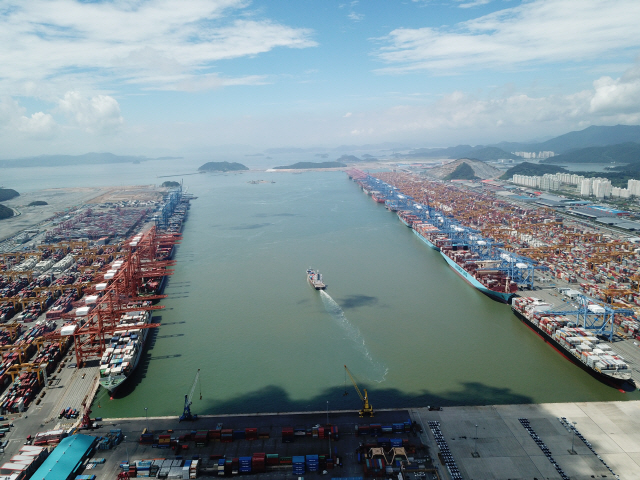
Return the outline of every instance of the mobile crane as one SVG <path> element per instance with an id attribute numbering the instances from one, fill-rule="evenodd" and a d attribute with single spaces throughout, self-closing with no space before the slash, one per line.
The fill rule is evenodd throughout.
<path id="1" fill-rule="evenodd" d="M 192 398 L 195 391 L 196 386 L 198 382 L 200 373 L 200 369 L 198 369 L 194 379 L 190 393 L 187 395 L 185 395 L 185 400 L 183 414 L 179 417 L 179 421 L 194 421 L 198 418 L 197 414 L 192 414 L 190 408 L 192 404 Z M 200 390 L 200 399 L 202 399 L 202 393 Z"/>
<path id="2" fill-rule="evenodd" d="M 359 416 L 362 417 L 367 413 L 370 417 L 374 417 L 374 411 L 372 406 L 369 402 L 367 390 L 363 388 L 364 396 L 361 392 L 354 378 L 346 365 L 344 365 L 345 371 L 348 375 L 352 382 L 358 395 L 363 403 L 363 407 L 359 411 Z M 345 387 L 345 396 L 347 393 Z"/>

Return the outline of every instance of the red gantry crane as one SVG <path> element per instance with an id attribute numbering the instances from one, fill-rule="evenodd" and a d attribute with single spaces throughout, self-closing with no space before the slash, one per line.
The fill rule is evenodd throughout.
<path id="1" fill-rule="evenodd" d="M 143 233 L 135 236 L 128 240 L 123 250 L 125 255 L 119 268 L 96 274 L 104 276 L 104 281 L 96 284 L 86 294 L 93 293 L 98 296 L 93 307 L 87 305 L 90 309 L 86 316 L 73 317 L 75 324 L 68 335 L 63 335 L 61 328 L 44 336 L 52 340 L 72 336 L 74 342 L 77 368 L 83 366 L 88 359 L 101 357 L 106 347 L 106 341 L 115 334 L 131 329 L 131 325 L 118 325 L 122 315 L 128 312 L 161 310 L 164 306 L 152 305 L 151 300 L 166 298 L 166 295 L 140 295 L 141 286 L 150 278 L 159 278 L 174 273 L 166 268 L 175 265 L 175 261 L 157 261 L 160 246 L 173 245 L 181 239 L 180 235 L 172 234 L 159 234 L 153 227 Z M 150 323 L 136 328 L 157 328 L 160 324 Z M 111 269 L 113 264 L 104 266 Z M 70 318 L 69 314 L 63 317 Z"/>

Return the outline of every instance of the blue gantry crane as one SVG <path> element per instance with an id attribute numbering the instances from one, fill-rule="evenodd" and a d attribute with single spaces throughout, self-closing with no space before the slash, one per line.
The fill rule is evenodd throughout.
<path id="1" fill-rule="evenodd" d="M 166 193 L 163 199 L 163 206 L 160 212 L 155 216 L 156 222 L 156 228 L 165 229 L 168 227 L 168 222 L 176 207 L 179 204 L 182 197 L 182 185 Z"/>
<path id="2" fill-rule="evenodd" d="M 548 267 L 542 266 L 532 259 L 504 250 L 504 244 L 482 236 L 481 232 L 460 223 L 449 214 L 441 211 L 430 205 L 428 198 L 426 204 L 416 202 L 411 196 L 405 195 L 390 185 L 368 174 L 363 180 L 369 190 L 373 190 L 384 196 L 386 207 L 393 211 L 406 211 L 422 220 L 435 226 L 450 239 L 451 245 L 458 249 L 470 250 L 476 254 L 480 263 L 484 263 L 486 268 L 505 272 L 520 288 L 532 289 L 535 281 L 535 270 L 548 270 Z"/>
<path id="3" fill-rule="evenodd" d="M 612 308 L 611 305 L 596 300 L 583 295 L 578 295 L 575 300 L 578 305 L 568 304 L 566 309 L 545 311 L 544 315 L 551 315 L 576 316 L 576 325 L 593 332 L 597 335 L 607 337 L 611 342 L 613 339 L 613 328 L 615 315 L 633 315 L 634 311 L 630 309 Z"/>
<path id="4" fill-rule="evenodd" d="M 200 369 L 198 369 L 194 379 L 190 393 L 187 395 L 185 395 L 185 399 L 183 413 L 179 418 L 179 421 L 192 421 L 197 420 L 198 417 L 197 414 L 192 414 L 190 408 L 192 404 L 192 398 L 199 380 L 200 373 Z M 202 399 L 202 393 L 200 389 L 200 399 Z"/>

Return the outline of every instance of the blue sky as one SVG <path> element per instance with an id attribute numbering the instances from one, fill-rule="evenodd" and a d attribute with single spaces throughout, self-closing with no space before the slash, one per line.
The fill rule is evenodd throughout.
<path id="1" fill-rule="evenodd" d="M 331 148 L 340 145 L 396 143 L 412 147 L 448 146 L 461 143 L 484 144 L 505 140 L 522 141 L 553 136 L 594 125 L 640 124 L 640 2 L 633 0 L 362 0 L 349 2 L 329 0 L 19 0 L 0 0 L 0 146 L 3 158 L 52 153 L 77 154 L 92 151 L 147 155 L 201 155 L 233 148 L 246 154 L 277 147 Z"/>

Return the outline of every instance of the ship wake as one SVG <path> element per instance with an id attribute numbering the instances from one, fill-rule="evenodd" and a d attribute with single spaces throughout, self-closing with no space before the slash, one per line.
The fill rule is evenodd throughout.
<path id="1" fill-rule="evenodd" d="M 373 368 L 373 380 L 378 383 L 384 382 L 388 369 L 384 364 L 375 360 L 368 349 L 364 338 L 358 327 L 352 324 L 346 317 L 343 310 L 335 300 L 324 290 L 320 290 L 320 295 L 324 306 L 326 310 L 337 324 L 345 333 L 347 337 L 355 344 L 357 350 L 363 355 Z"/>

